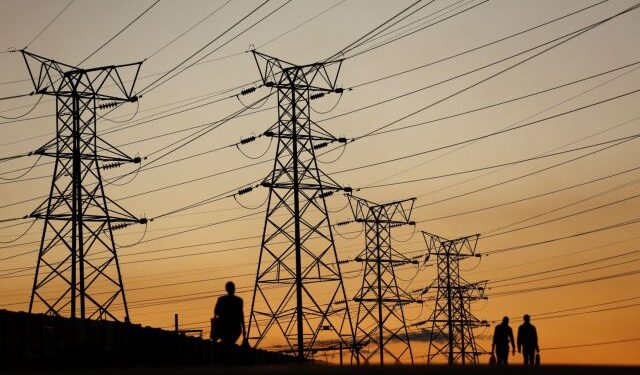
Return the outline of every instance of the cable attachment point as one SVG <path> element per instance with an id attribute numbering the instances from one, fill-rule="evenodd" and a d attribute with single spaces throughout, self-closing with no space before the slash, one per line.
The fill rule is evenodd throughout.
<path id="1" fill-rule="evenodd" d="M 342 88 L 337 88 L 332 92 L 336 93 L 341 94 L 344 92 L 344 89 Z"/>
<path id="2" fill-rule="evenodd" d="M 323 191 L 323 192 L 319 194 L 319 198 L 325 198 L 330 196 L 334 194 L 336 192 L 334 191 Z"/>
<path id="3" fill-rule="evenodd" d="M 346 144 L 347 142 L 347 138 L 345 137 L 338 137 L 336 141 L 340 143 L 342 143 Z"/>
<path id="4" fill-rule="evenodd" d="M 139 219 L 138 218 L 138 223 L 141 224 L 146 224 L 150 221 L 152 220 L 148 220 L 148 219 L 144 217 Z"/>
<path id="5" fill-rule="evenodd" d="M 37 155 L 44 155 L 45 149 L 43 148 L 39 148 L 39 149 L 32 151 L 27 154 L 28 156 Z"/>
<path id="6" fill-rule="evenodd" d="M 115 107 L 119 105 L 120 103 L 121 102 L 117 102 L 113 101 L 115 102 L 110 102 L 98 105 L 97 108 L 98 109 L 106 109 Z"/>
<path id="7" fill-rule="evenodd" d="M 243 145 L 254 141 L 256 140 L 256 136 L 251 136 L 247 138 L 245 138 L 240 140 L 240 144 L 244 144 Z"/>
<path id="8" fill-rule="evenodd" d="M 264 181 L 260 183 L 260 186 L 264 187 L 269 188 L 271 187 L 271 183 L 269 182 Z"/>
<path id="9" fill-rule="evenodd" d="M 103 171 L 104 170 L 114 169 L 119 167 L 123 165 L 125 163 L 121 162 L 113 162 L 115 163 L 104 164 L 102 167 Z"/>
<path id="10" fill-rule="evenodd" d="M 266 131 L 262 134 L 267 137 L 274 137 L 275 135 L 275 133 L 273 131 L 269 130 Z"/>
<path id="11" fill-rule="evenodd" d="M 114 231 L 123 229 L 131 225 L 130 223 L 119 223 L 121 224 L 116 224 L 111 227 L 111 230 Z"/>
<path id="12" fill-rule="evenodd" d="M 132 162 L 136 164 L 140 164 L 142 160 L 141 157 L 137 156 L 133 158 Z"/>
<path id="13" fill-rule="evenodd" d="M 244 96 L 249 94 L 255 92 L 257 88 L 255 87 L 251 87 L 249 88 L 248 88 L 241 90 L 240 95 Z"/>
<path id="14" fill-rule="evenodd" d="M 239 190 L 237 194 L 239 195 L 243 195 L 248 193 L 252 191 L 254 188 L 253 186 L 250 186 L 243 188 Z"/>
<path id="15" fill-rule="evenodd" d="M 133 103 L 138 102 L 138 101 L 140 97 L 139 97 L 136 95 L 132 96 L 132 97 L 128 99 L 128 103 L 129 102 Z"/>
<path id="16" fill-rule="evenodd" d="M 346 193 L 351 193 L 353 192 L 353 188 L 348 186 L 346 187 L 342 187 L 342 191 Z"/>

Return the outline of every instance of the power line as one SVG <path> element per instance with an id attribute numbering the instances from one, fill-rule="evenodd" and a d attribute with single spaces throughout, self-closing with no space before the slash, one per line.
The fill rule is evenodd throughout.
<path id="1" fill-rule="evenodd" d="M 32 91 L 32 92 L 24 94 L 20 94 L 4 97 L 0 97 L 0 101 L 7 100 L 15 99 L 25 97 L 32 96 L 36 93 Z"/>
<path id="2" fill-rule="evenodd" d="M 365 186 L 358 189 L 361 190 L 400 185 L 411 183 L 419 182 L 451 177 L 471 173 L 513 165 L 539 160 L 589 149 L 623 141 L 628 141 L 640 137 L 640 133 L 638 133 L 633 135 L 588 145 L 558 152 L 507 162 L 456 172 L 433 176 L 408 180 L 392 182 L 383 184 Z M 355 168 L 358 170 L 367 168 L 370 166 L 366 166 L 362 168 Z"/>
<path id="3" fill-rule="evenodd" d="M 367 85 L 378 82 L 401 75 L 421 69 L 473 52 L 524 34 L 551 24 L 587 10 L 609 1 L 610 0 L 604 0 L 597 3 L 577 10 L 537 25 L 533 27 L 506 36 L 467 50 L 436 60 L 432 62 L 379 78 L 354 85 L 350 88 L 355 89 Z"/>
<path id="4" fill-rule="evenodd" d="M 552 289 L 563 288 L 563 287 L 579 285 L 608 280 L 637 275 L 640 274 L 640 270 L 632 270 L 634 271 L 623 272 L 600 277 L 596 277 L 575 281 L 543 286 L 523 289 L 513 290 L 490 294 L 490 297 L 494 298 L 513 295 L 521 294 Z"/>
<path id="5" fill-rule="evenodd" d="M 103 48 L 106 46 L 125 31 L 132 25 L 142 17 L 156 5 L 161 1 L 157 0 L 147 8 L 119 31 L 101 45 L 97 49 L 92 52 L 76 65 L 79 66 L 88 60 Z"/>
<path id="6" fill-rule="evenodd" d="M 636 89 L 625 93 L 583 106 L 544 118 L 532 121 L 519 125 L 484 134 L 479 136 L 441 146 L 395 158 L 387 159 L 379 162 L 371 163 L 361 166 L 349 168 L 334 172 L 331 174 L 338 174 L 381 165 L 387 164 L 439 151 L 453 147 L 492 137 L 498 135 L 508 133 L 538 124 L 570 114 L 619 99 L 638 93 L 640 89 Z"/>
<path id="7" fill-rule="evenodd" d="M 391 122 L 372 130 L 356 138 L 363 138 L 385 129 L 392 125 L 424 111 L 451 98 L 471 89 L 521 65 L 542 55 L 610 21 L 625 14 L 637 9 L 640 4 L 635 5 L 604 19 L 561 36 L 531 49 L 531 51 L 547 44 L 556 43 L 520 61 L 482 79 L 426 106 L 420 108 Z"/>
<path id="8" fill-rule="evenodd" d="M 372 34 L 383 27 L 390 22 L 399 17 L 422 1 L 423 0 L 417 0 L 391 17 L 386 20 L 381 24 L 376 27 L 359 38 L 356 41 L 352 42 L 340 50 L 336 53 L 328 57 L 324 62 L 329 61 L 339 56 L 344 54 L 349 51 L 349 49 L 367 39 Z M 404 16 L 401 20 L 408 16 Z M 413 14 L 412 12 L 409 16 Z"/>
<path id="9" fill-rule="evenodd" d="M 540 350 L 547 350 L 545 351 L 554 350 L 562 350 L 567 349 L 580 348 L 598 346 L 617 344 L 640 341 L 640 337 L 636 338 L 633 338 L 617 340 L 608 341 L 591 343 L 584 344 L 580 344 L 561 346 L 552 347 L 544 348 L 544 347 Z"/>
<path id="10" fill-rule="evenodd" d="M 577 306 L 574 306 L 570 308 L 550 311 L 530 314 L 530 315 L 535 316 L 537 320 L 540 319 L 545 319 L 545 316 L 552 315 L 560 313 L 572 312 L 576 312 L 576 315 L 580 313 L 575 311 L 589 308 L 605 306 L 618 303 L 631 301 L 640 299 L 640 296 L 631 297 L 593 304 Z M 499 323 L 502 319 L 496 319 L 489 321 L 492 323 Z"/>
<path id="11" fill-rule="evenodd" d="M 630 67 L 640 64 L 640 60 L 623 66 L 572 81 L 545 89 L 537 91 L 484 106 L 460 112 L 430 120 L 384 130 L 371 135 L 374 136 L 405 130 L 438 122 L 489 109 L 504 105 L 550 92 L 576 84 L 580 83 Z M 613 79 L 619 78 L 621 76 L 618 76 Z M 625 74 L 631 73 L 629 72 L 623 73 Z"/>
<path id="12" fill-rule="evenodd" d="M 148 60 L 171 45 L 182 37 L 190 32 L 205 21 L 210 18 L 231 2 L 231 0 L 227 0 L 222 4 L 217 7 L 216 8 L 186 30 L 164 45 L 149 55 L 147 58 Z"/>
<path id="13" fill-rule="evenodd" d="M 432 23 L 422 27 L 416 30 L 409 32 L 387 41 L 354 54 L 348 56 L 345 58 L 350 59 L 356 57 L 369 52 L 378 48 L 382 47 L 399 40 L 414 34 L 421 31 L 425 29 L 433 26 L 473 9 L 488 2 L 490 0 L 484 0 L 470 7 Z"/>
<path id="14" fill-rule="evenodd" d="M 619 228 L 622 227 L 635 224 L 640 222 L 640 218 L 635 218 L 633 219 L 619 222 L 610 225 L 599 227 L 589 230 L 568 235 L 540 241 L 514 246 L 508 247 L 489 250 L 482 253 L 485 255 L 490 255 L 514 251 L 550 243 L 583 236 Z"/>
<path id="15" fill-rule="evenodd" d="M 513 200 L 507 202 L 484 207 L 482 208 L 468 210 L 452 214 L 424 219 L 423 222 L 433 221 L 480 212 L 513 204 L 524 202 L 530 200 L 555 194 L 598 182 L 639 170 L 640 166 L 632 168 L 623 171 L 575 184 L 568 186 L 543 193 L 533 195 L 526 197 Z"/>
<path id="16" fill-rule="evenodd" d="M 626 252 L 605 257 L 600 258 L 586 262 L 582 262 L 560 267 L 524 274 L 501 279 L 493 280 L 490 283 L 492 288 L 500 288 L 513 285 L 520 282 L 504 284 L 511 281 L 529 278 L 535 276 L 543 275 L 560 271 L 587 266 L 588 265 L 595 264 L 635 254 L 640 253 L 640 250 L 631 250 Z M 582 270 L 575 273 L 556 275 L 551 277 L 563 277 L 581 273 L 589 272 L 600 269 L 602 268 L 593 268 L 591 269 Z M 605 267 L 611 267 L 636 262 L 640 259 L 633 259 L 625 261 L 621 263 L 616 263 L 604 266 Z M 545 279 L 538 279 L 523 281 L 525 283 L 529 283 L 547 280 Z"/>
<path id="17" fill-rule="evenodd" d="M 636 138 L 631 138 L 631 139 L 619 142 L 573 158 L 530 172 L 492 184 L 479 188 L 445 198 L 440 199 L 416 206 L 416 209 L 419 208 L 430 206 L 448 201 L 467 196 L 484 191 L 516 181 L 563 166 L 588 157 L 624 144 Z"/>
<path id="18" fill-rule="evenodd" d="M 206 54 L 177 73 L 166 79 L 165 78 L 174 71 L 180 68 L 184 64 L 193 58 L 198 54 L 217 41 L 241 23 L 251 16 L 271 0 L 265 0 L 259 5 L 232 25 L 226 29 L 220 34 L 206 44 L 174 67 L 149 84 L 139 91 L 142 95 L 156 88 L 160 85 L 165 83 L 176 76 L 216 51 L 248 30 L 248 29 L 230 39 L 214 50 Z M 259 21 L 260 23 L 264 18 Z"/>
<path id="19" fill-rule="evenodd" d="M 504 231 L 499 234 L 497 232 L 513 226 L 522 223 L 562 210 L 569 207 L 574 206 L 621 189 L 637 184 L 640 180 L 640 179 L 634 179 L 634 180 L 609 188 L 601 192 L 593 194 L 584 198 L 582 198 L 576 201 L 555 207 L 542 213 L 527 217 L 527 218 L 518 220 L 514 222 L 494 228 L 485 232 L 488 234 L 484 238 L 497 236 L 511 232 L 508 230 Z"/>
<path id="20" fill-rule="evenodd" d="M 50 21 L 50 22 L 45 25 L 27 44 L 24 48 L 25 49 L 26 49 L 45 32 L 69 7 L 73 4 L 75 0 L 70 0 Z"/>
<path id="21" fill-rule="evenodd" d="M 0 125 L 3 125 L 8 123 L 12 123 L 16 121 L 22 121 L 19 119 L 21 119 L 31 113 L 40 103 L 42 101 L 43 95 L 40 95 L 37 100 L 32 107 L 22 114 L 17 116 L 12 116 L 0 115 L 0 118 L 6 119 L 12 121 L 2 122 L 1 121 Z M 27 119 L 23 119 L 26 120 L 38 119 L 43 118 L 50 117 L 53 115 L 46 115 L 44 116 L 40 116 L 34 117 Z"/>
<path id="22" fill-rule="evenodd" d="M 636 194 L 628 197 L 587 209 L 559 217 L 528 225 L 512 229 L 505 231 L 492 234 L 483 238 L 488 238 L 515 232 L 518 231 L 531 228 L 561 220 L 592 212 L 603 208 L 607 208 L 620 203 L 627 202 L 636 198 L 640 197 L 640 194 Z M 636 182 L 640 181 L 639 179 Z"/>

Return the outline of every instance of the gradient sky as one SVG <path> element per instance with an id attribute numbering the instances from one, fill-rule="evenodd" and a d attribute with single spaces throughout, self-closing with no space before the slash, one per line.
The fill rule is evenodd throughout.
<path id="1" fill-rule="evenodd" d="M 497 254 L 463 264 L 467 281 L 490 279 L 489 300 L 476 303 L 474 314 L 490 321 L 509 315 L 515 329 L 526 312 L 538 328 L 543 362 L 640 364 L 640 342 L 551 350 L 558 347 L 639 338 L 637 274 L 535 291 L 531 289 L 638 271 L 640 236 L 637 223 L 599 232 Z M 584 158 L 501 186 L 438 203 L 432 203 L 538 170 L 595 150 L 593 148 L 498 169 L 387 187 L 363 189 L 357 194 L 378 202 L 417 197 L 415 216 L 418 231 L 399 227 L 394 234 L 398 251 L 413 254 L 425 248 L 419 229 L 450 238 L 477 233 L 488 235 L 607 205 L 587 213 L 479 240 L 479 253 L 563 237 L 638 218 L 638 170 L 554 194 L 475 213 L 443 217 L 537 195 L 638 167 L 640 162 L 637 139 Z M 250 213 L 231 198 L 152 222 L 140 244 L 119 251 L 132 321 L 146 325 L 170 328 L 176 312 L 186 327 L 206 330 L 213 305 L 227 279 L 233 279 L 240 289 L 249 289 L 254 281 L 260 238 L 152 253 L 148 251 L 262 234 L 262 215 L 156 240 L 160 236 Z M 260 76 L 252 56 L 245 52 L 253 46 L 270 55 L 301 64 L 327 58 L 411 3 L 407 1 L 318 1 L 294 0 L 264 22 L 186 71 L 141 99 L 138 113 L 128 124 L 143 122 L 182 104 L 201 104 L 200 98 L 232 87 L 249 87 Z M 483 140 L 455 151 L 451 149 L 357 171 L 335 174 L 336 181 L 354 188 L 440 175 L 513 161 L 633 135 L 640 129 L 637 93 L 532 126 Z M 327 173 L 427 150 L 574 109 L 639 89 L 639 64 L 524 100 L 475 113 L 354 142 L 336 162 L 321 164 Z M 564 15 L 597 1 L 492 0 L 437 25 L 344 62 L 338 82 L 346 88 L 447 57 Z M 640 61 L 640 10 L 617 18 L 476 87 L 394 124 L 391 128 L 432 120 L 566 83 Z M 161 52 L 153 53 L 219 6 L 223 1 L 163 1 L 82 65 L 89 67 L 145 60 L 137 88 L 152 82 L 155 74 L 172 68 L 260 3 L 235 0 Z M 637 2 L 613 0 L 540 29 L 442 63 L 346 92 L 340 99 L 334 94 L 312 103 L 316 122 L 427 86 L 528 49 L 618 13 Z M 242 166 L 255 162 L 231 148 L 144 172 L 124 186 L 108 185 L 108 194 L 132 212 L 148 218 L 251 182 L 269 173 L 270 163 L 127 199 L 117 199 Z M 71 64 L 78 63 L 150 5 L 151 1 L 117 1 L 77 0 L 28 47 L 29 51 Z M 537 50 L 391 102 L 321 123 L 337 136 L 353 137 L 371 131 L 441 99 L 541 50 Z M 110 134 L 105 137 L 131 155 L 147 155 L 190 133 L 180 133 L 143 142 L 132 141 L 217 120 L 243 107 L 235 98 Z M 0 245 L 0 308 L 26 310 L 37 252 L 42 224 L 38 222 L 19 242 Z M 23 48 L 69 2 L 65 1 L 1 0 L 0 49 Z M 278 119 L 275 109 L 234 120 L 167 158 L 172 160 L 223 146 L 263 131 Z M 19 121 L 0 120 L 0 157 L 32 151 L 54 135 L 53 117 Z M 48 194 L 52 164 L 35 167 L 26 177 L 42 177 L 32 180 L 0 183 L 0 206 Z M 33 89 L 19 53 L 0 53 L 0 98 L 29 92 Z M 410 290 L 430 284 L 435 268 L 400 270 L 399 283 Z M 0 101 L 0 115 L 17 117 L 32 107 L 37 97 Z M 121 125 L 137 108 L 129 103 L 98 122 L 99 132 Z M 351 239 L 336 235 L 338 254 L 345 260 L 363 248 L 363 236 Z M 345 197 L 328 198 L 333 223 L 352 219 Z M 27 215 L 40 200 L 0 208 L 0 219 Z M 123 245 L 139 242 L 145 228 L 136 226 L 116 232 L 116 243 Z M 34 157 L 0 163 L 0 177 L 14 177 L 21 172 L 6 173 L 35 163 Z M 433 306 L 429 303 L 406 309 L 411 321 L 426 320 Z M 54 113 L 55 105 L 47 96 L 25 119 Z M 239 198 L 242 205 L 257 206 L 266 199 L 265 188 Z M 437 0 L 398 27 L 456 2 Z M 25 231 L 27 223 L 0 230 L 0 240 L 9 241 Z M 266 139 L 242 147 L 245 154 L 260 156 L 270 144 Z M 501 280 L 615 256 L 609 260 L 507 281 Z M 355 295 L 361 280 L 357 276 L 345 280 L 348 295 Z M 274 0 L 250 20 L 256 20 L 284 3 Z M 492 328 L 477 332 L 484 347 L 489 348 Z M 330 11 L 282 36 L 284 32 L 336 4 Z M 103 173 L 108 180 L 135 167 L 127 166 Z M 426 354 L 425 341 L 413 344 L 417 357 Z M 247 103 L 269 92 L 264 88 L 242 99 Z M 359 265 L 348 262 L 342 270 L 356 275 Z M 204 292 L 204 297 L 179 301 L 181 295 Z M 271 160 L 275 151 L 273 145 L 260 160 Z M 146 300 L 172 296 L 163 305 Z M 360 229 L 354 224 L 338 229 L 351 232 Z M 481 1 L 471 0 L 459 3 L 467 8 Z M 214 252 L 234 247 L 247 247 L 238 251 Z M 227 41 L 223 38 L 204 53 Z M 248 302 L 251 292 L 240 294 Z M 32 267 L 12 274 L 19 267 Z"/>

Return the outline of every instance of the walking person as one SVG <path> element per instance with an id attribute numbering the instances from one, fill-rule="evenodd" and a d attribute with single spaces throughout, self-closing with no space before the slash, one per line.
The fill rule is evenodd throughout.
<path id="1" fill-rule="evenodd" d="M 246 339 L 245 324 L 244 326 L 243 299 L 235 295 L 235 284 L 230 281 L 225 284 L 227 294 L 218 298 L 214 310 L 214 316 L 212 320 L 211 337 L 214 342 L 220 340 L 224 345 L 229 346 L 234 345 L 241 334 Z"/>
<path id="2" fill-rule="evenodd" d="M 492 347 L 492 355 L 495 353 L 497 357 L 497 365 L 508 365 L 509 343 L 511 343 L 512 355 L 515 355 L 515 343 L 512 329 L 509 325 L 509 318 L 505 316 L 500 324 L 496 325 L 493 338 Z"/>
<path id="3" fill-rule="evenodd" d="M 538 338 L 536 328 L 530 322 L 530 316 L 527 314 L 523 316 L 524 323 L 520 325 L 518 329 L 517 340 L 518 352 L 523 354 L 524 362 L 524 367 L 533 367 L 535 364 L 535 354 L 539 353 Z"/>

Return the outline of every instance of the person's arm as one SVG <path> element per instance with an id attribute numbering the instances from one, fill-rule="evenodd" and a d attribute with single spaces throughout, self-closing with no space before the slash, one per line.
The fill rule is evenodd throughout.
<path id="1" fill-rule="evenodd" d="M 517 345 L 518 353 L 521 353 L 522 341 L 522 327 L 521 325 L 518 329 L 517 340 Z"/>
<path id="2" fill-rule="evenodd" d="M 221 307 L 220 298 L 218 298 L 215 305 L 214 310 L 214 318 L 218 317 L 220 312 Z"/>
<path id="3" fill-rule="evenodd" d="M 496 342 L 496 336 L 498 329 L 497 325 L 495 329 L 494 328 L 494 333 L 492 342 L 491 353 L 493 354 L 495 350 Z"/>
<path id="4" fill-rule="evenodd" d="M 513 331 L 510 327 L 509 332 L 509 336 L 511 344 L 512 350 L 512 355 L 515 355 L 515 345 Z"/>
<path id="5" fill-rule="evenodd" d="M 242 325 L 242 332 L 243 338 L 246 337 L 246 332 L 244 315 L 243 302 L 242 298 L 240 301 L 241 325 Z"/>
<path id="6" fill-rule="evenodd" d="M 535 346 L 536 352 L 539 352 L 538 340 L 537 331 L 535 327 L 533 327 L 533 333 Z"/>

